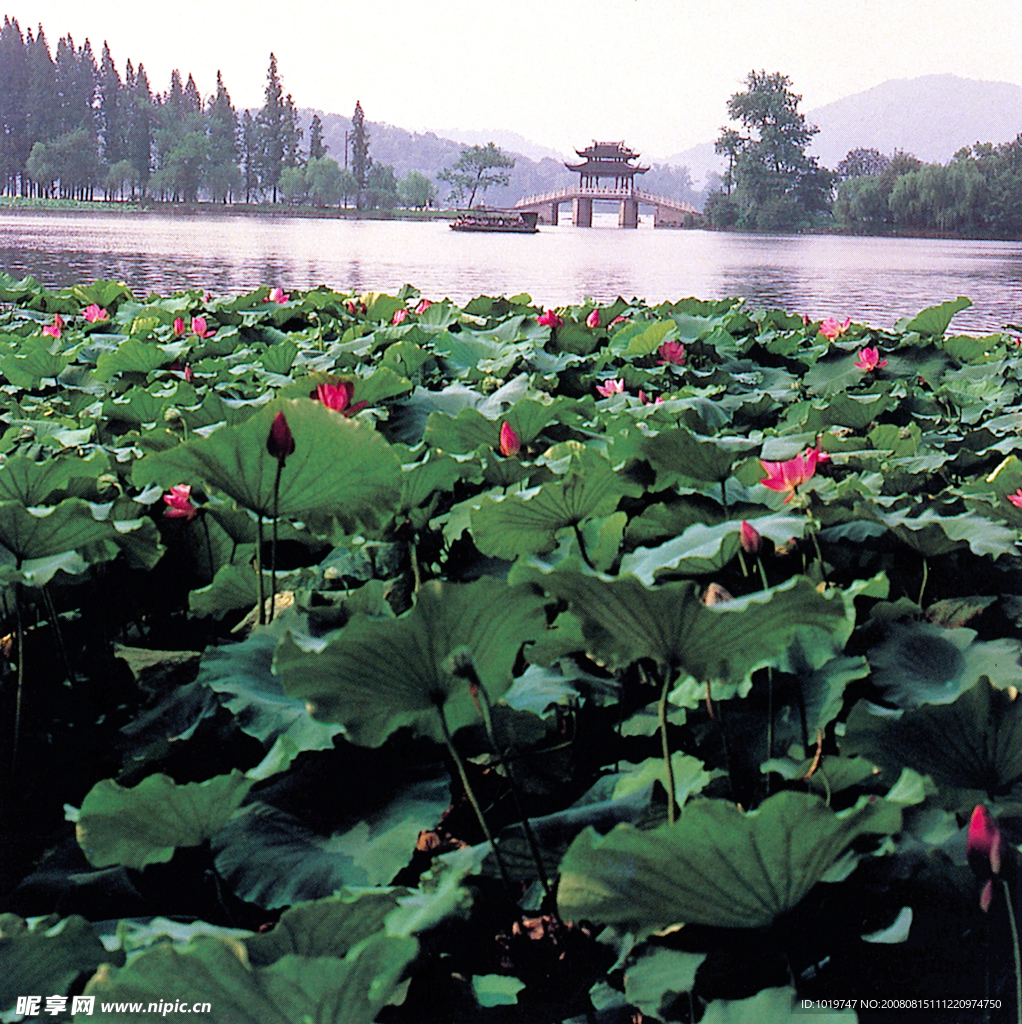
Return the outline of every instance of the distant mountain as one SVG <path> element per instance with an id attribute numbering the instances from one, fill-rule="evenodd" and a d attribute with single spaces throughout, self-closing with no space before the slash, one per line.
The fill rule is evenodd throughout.
<path id="1" fill-rule="evenodd" d="M 663 163 L 676 167 L 687 167 L 697 188 L 702 188 L 708 176 L 712 174 L 721 175 L 726 168 L 726 161 L 714 152 L 714 142 L 705 142 L 697 145 L 689 149 L 666 158 Z"/>
<path id="2" fill-rule="evenodd" d="M 505 151 L 520 154 L 537 163 L 545 159 L 551 159 L 559 162 L 575 155 L 570 148 L 563 153 L 537 144 L 515 132 L 504 130 L 481 130 L 435 129 L 435 135 L 466 145 L 486 145 L 491 141 L 499 148 Z"/>
<path id="3" fill-rule="evenodd" d="M 522 197 L 562 188 L 577 182 L 577 176 L 566 169 L 560 156 L 541 156 L 550 152 L 514 133 L 497 131 L 460 133 L 462 140 L 447 139 L 433 132 L 415 133 L 383 123 L 366 123 L 370 138 L 370 157 L 378 164 L 393 166 L 397 178 L 405 177 L 410 170 L 417 170 L 435 180 L 437 173 L 456 162 L 465 146 L 493 141 L 516 161 L 508 188 L 491 188 L 483 199 L 488 205 L 510 206 Z M 655 192 L 688 201 L 700 207 L 702 197 L 692 189 L 690 178 L 681 168 L 654 166 L 642 179 L 643 186 Z M 345 166 L 345 133 L 351 130 L 350 117 L 302 108 L 299 113 L 301 123 L 306 133 L 313 114 L 319 114 L 323 127 L 323 137 L 329 153 L 341 166 Z M 446 186 L 438 182 L 442 201 L 446 197 Z M 523 149 L 514 148 L 512 140 L 520 140 Z M 529 157 L 523 148 L 542 158 Z"/>
<path id="4" fill-rule="evenodd" d="M 822 164 L 833 169 L 852 148 L 874 148 L 889 155 L 896 148 L 909 152 L 926 162 L 947 162 L 959 148 L 979 142 L 1009 142 L 1022 132 L 1022 87 L 1010 83 L 970 80 L 948 74 L 887 81 L 878 86 L 808 112 L 807 118 L 821 129 L 811 148 Z"/>

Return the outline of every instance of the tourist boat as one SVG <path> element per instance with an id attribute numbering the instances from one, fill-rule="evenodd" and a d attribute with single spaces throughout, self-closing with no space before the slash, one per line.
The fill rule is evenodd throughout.
<path id="1" fill-rule="evenodd" d="M 493 232 L 538 233 L 537 225 L 538 213 L 531 211 L 501 210 L 479 210 L 466 211 L 449 224 L 452 230 L 467 232 Z"/>

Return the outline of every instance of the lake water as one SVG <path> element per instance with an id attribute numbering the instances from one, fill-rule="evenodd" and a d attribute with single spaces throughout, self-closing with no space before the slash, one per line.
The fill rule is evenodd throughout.
<path id="1" fill-rule="evenodd" d="M 594 296 L 597 300 L 639 297 L 653 303 L 666 299 L 743 296 L 757 305 L 778 306 L 813 317 L 844 316 L 887 327 L 900 317 L 962 294 L 975 304 L 953 321 L 958 331 L 983 332 L 1022 322 L 1022 243 L 1008 242 L 808 236 L 743 235 L 695 230 L 654 230 L 647 216 L 636 231 L 616 228 L 616 213 L 596 213 L 593 229 L 572 228 L 564 209 L 560 227 L 544 227 L 535 235 L 453 233 L 445 222 L 359 221 L 246 216 L 0 212 L 0 268 L 17 278 L 30 273 L 51 287 L 104 278 L 122 279 L 137 291 L 166 293 L 192 286 L 223 294 L 269 284 L 306 288 L 324 284 L 340 290 L 394 290 L 407 281 L 433 299 L 447 296 L 460 303 L 477 294 L 531 294 L 536 301 L 552 307 Z"/>

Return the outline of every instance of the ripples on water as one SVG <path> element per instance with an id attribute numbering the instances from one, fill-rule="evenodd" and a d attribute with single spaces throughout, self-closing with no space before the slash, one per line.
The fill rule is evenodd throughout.
<path id="1" fill-rule="evenodd" d="M 636 231 L 616 229 L 616 214 L 596 213 L 593 229 L 543 227 L 538 235 L 473 235 L 451 232 L 445 222 L 357 221 L 279 217 L 0 213 L 0 267 L 17 278 L 29 273 L 53 288 L 100 277 L 124 280 L 137 291 L 165 293 L 196 286 L 219 294 L 251 289 L 263 283 L 305 288 L 323 284 L 341 290 L 394 290 L 407 281 L 432 298 L 447 296 L 460 303 L 478 294 L 530 293 L 536 301 L 551 306 L 577 302 L 587 295 L 606 302 L 620 295 L 654 303 L 692 295 L 707 299 L 742 295 L 755 305 L 781 306 L 816 319 L 836 314 L 882 326 L 946 299 L 967 294 L 975 305 L 954 319 L 956 329 L 980 333 L 1022 321 L 1022 244 L 1011 242 L 868 238 L 840 236 L 772 236 L 652 229 L 648 216 Z"/>

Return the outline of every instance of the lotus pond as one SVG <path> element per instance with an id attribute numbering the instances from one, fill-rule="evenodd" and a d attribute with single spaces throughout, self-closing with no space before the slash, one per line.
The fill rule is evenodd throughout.
<path id="1" fill-rule="evenodd" d="M 888 330 L 749 307 L 742 300 L 590 303 L 547 311 L 526 296 L 429 301 L 407 285 L 396 295 L 269 289 L 219 298 L 198 291 L 142 297 L 111 281 L 57 291 L 0 278 L 0 561 L 3 625 L 0 707 L 0 1012 L 17 1021 L 19 996 L 56 997 L 50 1019 L 70 1020 L 77 994 L 96 999 L 76 1020 L 132 1021 L 159 999 L 209 1003 L 216 1022 L 778 1022 L 790 1019 L 976 1021 L 1017 1019 L 1016 844 L 1022 841 L 1022 506 L 1022 353 L 1016 335 L 957 336 L 950 327 L 967 298 L 928 309 Z M 804 1017 L 803 1000 L 846 1003 Z"/>

